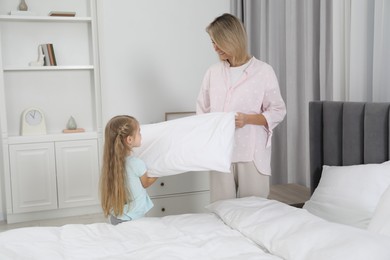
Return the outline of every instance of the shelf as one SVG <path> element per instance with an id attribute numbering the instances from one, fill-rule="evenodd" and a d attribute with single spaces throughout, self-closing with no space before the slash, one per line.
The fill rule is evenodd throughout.
<path id="1" fill-rule="evenodd" d="M 26 16 L 6 15 L 0 15 L 0 21 L 21 22 L 29 22 L 33 21 L 38 22 L 84 22 L 90 22 L 92 21 L 91 17 L 68 17 L 48 16 Z"/>
<path id="2" fill-rule="evenodd" d="M 95 139 L 99 138 L 97 132 L 85 132 L 81 133 L 69 133 L 67 134 L 63 133 L 53 134 L 41 135 L 19 136 L 9 136 L 8 139 L 8 144 L 16 144 L 37 143 L 45 142 L 64 141 L 82 140 L 89 139 Z"/>
<path id="3" fill-rule="evenodd" d="M 48 71 L 53 70 L 57 71 L 62 70 L 93 70 L 94 68 L 94 66 L 90 65 L 82 65 L 78 66 L 8 66 L 3 68 L 3 71 Z"/>

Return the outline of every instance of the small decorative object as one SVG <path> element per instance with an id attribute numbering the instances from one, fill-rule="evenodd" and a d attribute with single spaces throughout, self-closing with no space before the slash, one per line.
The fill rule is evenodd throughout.
<path id="1" fill-rule="evenodd" d="M 74 118 L 71 116 L 68 121 L 67 124 L 66 128 L 69 130 L 73 130 L 77 129 L 77 124 Z"/>
<path id="2" fill-rule="evenodd" d="M 40 44 L 38 47 L 38 59 L 37 61 L 33 61 L 28 64 L 31 66 L 43 66 L 44 64 L 44 59 L 45 55 L 44 55 L 42 46 Z"/>
<path id="3" fill-rule="evenodd" d="M 28 108 L 22 113 L 22 117 L 21 119 L 22 123 L 21 128 L 21 135 L 33 135 L 46 134 L 46 129 L 45 118 L 43 113 L 40 109 L 33 107 L 29 108 Z"/>
<path id="4" fill-rule="evenodd" d="M 21 0 L 19 5 L 18 8 L 19 11 L 27 11 L 28 9 L 28 7 L 25 1 L 26 0 Z"/>
<path id="5" fill-rule="evenodd" d="M 74 118 L 71 116 L 68 121 L 66 127 L 67 128 L 62 131 L 65 133 L 77 133 L 84 132 L 86 131 L 82 128 L 77 128 L 77 124 Z"/>

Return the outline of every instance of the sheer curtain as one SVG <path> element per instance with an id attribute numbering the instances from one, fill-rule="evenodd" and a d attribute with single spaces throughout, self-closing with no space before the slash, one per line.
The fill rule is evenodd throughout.
<path id="1" fill-rule="evenodd" d="M 243 19 L 249 38 L 249 46 L 251 54 L 273 66 L 279 80 L 281 91 L 287 106 L 287 115 L 285 120 L 276 130 L 273 140 L 272 169 L 272 183 L 286 183 L 291 182 L 309 186 L 310 181 L 309 168 L 308 102 L 312 100 L 371 101 L 390 101 L 390 73 L 386 73 L 390 60 L 390 20 L 390 0 L 322 0 L 300 1 L 278 0 L 231 0 L 232 13 Z"/>
<path id="2" fill-rule="evenodd" d="M 330 41 L 333 46 L 333 52 L 328 54 L 333 56 L 331 84 L 320 87 L 329 88 L 328 94 L 324 97 L 328 99 L 354 101 L 365 101 L 390 102 L 390 74 L 388 70 L 390 63 L 390 1 L 386 0 L 345 0 L 341 1 L 333 1 L 332 14 L 333 26 L 332 24 L 333 37 Z"/>

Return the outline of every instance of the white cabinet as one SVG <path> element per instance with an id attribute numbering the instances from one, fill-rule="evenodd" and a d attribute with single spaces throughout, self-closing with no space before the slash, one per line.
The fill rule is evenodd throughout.
<path id="1" fill-rule="evenodd" d="M 90 213 L 101 211 L 98 199 L 98 180 L 100 172 L 99 156 L 102 145 L 101 98 L 96 15 L 96 0 L 71 0 L 61 1 L 43 0 L 26 2 L 33 15 L 9 15 L 10 11 L 16 11 L 18 3 L 12 0 L 0 0 L 0 111 L 1 175 L 2 185 L 1 190 L 5 196 L 7 221 L 12 222 Z M 44 112 L 47 134 L 21 135 L 21 114 L 29 107 L 35 107 Z M 46 43 L 53 43 L 57 66 L 30 66 L 30 61 L 36 61 L 38 57 L 38 45 Z M 77 133 L 62 133 L 71 115 L 76 121 L 78 126 L 86 131 Z M 76 17 L 49 16 L 49 11 L 75 11 Z"/>
<path id="2" fill-rule="evenodd" d="M 187 213 L 197 213 L 206 211 L 204 207 L 210 203 L 209 186 L 209 172 L 190 172 L 187 173 L 159 178 L 152 186 L 147 189 L 148 193 L 152 198 L 154 205 L 153 209 L 146 215 L 151 216 L 157 216 L 159 217 L 169 215 Z"/>
<path id="3" fill-rule="evenodd" d="M 11 184 L 12 208 L 14 213 L 22 213 L 63 208 L 82 206 L 93 205 L 98 203 L 98 194 L 96 188 L 98 184 L 98 168 L 97 140 L 84 140 L 82 141 L 10 145 L 9 149 L 10 153 Z"/>

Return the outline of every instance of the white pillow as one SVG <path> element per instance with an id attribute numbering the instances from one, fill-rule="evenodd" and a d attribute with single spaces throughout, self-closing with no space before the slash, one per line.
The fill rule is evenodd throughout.
<path id="1" fill-rule="evenodd" d="M 142 139 L 140 147 L 134 149 L 134 155 L 140 158 L 146 163 L 148 170 L 148 175 L 158 177 L 171 175 L 193 171 L 200 171 L 213 170 L 223 172 L 230 172 L 230 168 L 234 142 L 235 122 L 235 112 L 227 113 L 219 112 L 221 113 L 210 113 L 186 117 L 159 123 L 140 126 L 141 130 Z"/>
<path id="2" fill-rule="evenodd" d="M 383 193 L 390 184 L 390 161 L 380 164 L 371 164 L 347 166 L 323 166 L 322 176 L 318 185 L 309 201 L 307 201 L 303 207 L 313 214 L 330 221 L 362 228 L 367 228 L 375 210 Z"/>
<path id="3" fill-rule="evenodd" d="M 390 236 L 390 185 L 382 195 L 379 203 L 375 210 L 373 217 L 368 227 L 368 230 Z"/>

